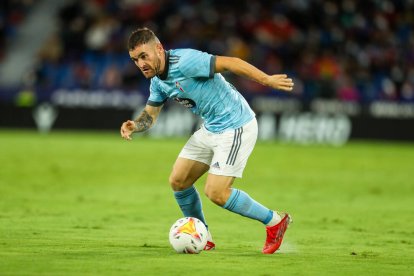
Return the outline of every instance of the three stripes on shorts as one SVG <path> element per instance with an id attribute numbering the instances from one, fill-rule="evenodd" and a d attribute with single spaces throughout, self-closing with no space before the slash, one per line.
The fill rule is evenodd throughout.
<path id="1" fill-rule="evenodd" d="M 234 165 L 237 157 L 238 152 L 241 146 L 241 138 L 243 131 L 243 127 L 236 129 L 235 130 L 232 147 L 227 160 L 226 163 L 228 165 Z"/>

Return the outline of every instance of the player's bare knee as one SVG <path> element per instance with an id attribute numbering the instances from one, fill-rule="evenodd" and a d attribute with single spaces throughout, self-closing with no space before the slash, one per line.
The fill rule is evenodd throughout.
<path id="1" fill-rule="evenodd" d="M 169 182 L 171 186 L 174 191 L 180 191 L 185 189 L 186 187 L 185 183 L 183 179 L 172 174 L 169 178 Z"/>
<path id="2" fill-rule="evenodd" d="M 214 189 L 209 189 L 207 186 L 204 192 L 206 196 L 214 203 L 220 206 L 223 206 L 226 202 L 227 198 L 225 198 L 223 191 Z"/>

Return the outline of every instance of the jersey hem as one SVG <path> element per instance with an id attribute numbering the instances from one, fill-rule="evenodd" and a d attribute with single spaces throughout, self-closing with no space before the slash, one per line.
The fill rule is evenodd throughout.
<path id="1" fill-rule="evenodd" d="M 208 131 L 215 134 L 219 134 L 229 130 L 234 130 L 244 126 L 251 122 L 252 120 L 256 118 L 256 117 L 254 114 L 252 117 L 241 124 L 240 125 L 228 127 L 221 130 L 215 131 L 213 131 L 207 128 L 204 122 L 202 125 L 202 127 L 203 127 Z"/>

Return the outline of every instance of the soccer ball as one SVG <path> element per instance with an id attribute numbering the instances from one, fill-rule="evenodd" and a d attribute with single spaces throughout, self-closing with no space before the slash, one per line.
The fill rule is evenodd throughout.
<path id="1" fill-rule="evenodd" d="M 196 254 L 200 253 L 204 248 L 207 242 L 208 235 L 208 231 L 206 227 L 203 222 L 196 218 L 190 217 L 185 217 L 177 220 L 172 226 L 169 233 L 169 240 L 171 244 L 175 251 L 179 253 Z"/>

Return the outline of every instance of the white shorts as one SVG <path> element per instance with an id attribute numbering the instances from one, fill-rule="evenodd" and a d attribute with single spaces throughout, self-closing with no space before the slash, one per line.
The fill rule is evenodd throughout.
<path id="1" fill-rule="evenodd" d="M 248 159 L 253 149 L 257 139 L 258 130 L 256 118 L 254 118 L 246 124 L 238 129 L 225 131 L 218 134 L 210 132 L 203 126 L 192 135 L 178 156 L 180 157 L 204 163 L 210 166 L 209 174 L 210 173 L 217 175 L 232 176 L 241 178 Z"/>

